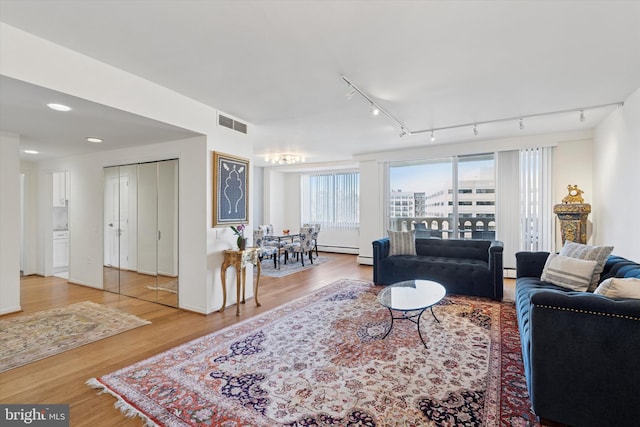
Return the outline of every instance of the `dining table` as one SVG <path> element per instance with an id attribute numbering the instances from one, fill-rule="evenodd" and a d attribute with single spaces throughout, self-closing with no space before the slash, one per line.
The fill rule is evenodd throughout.
<path id="1" fill-rule="evenodd" d="M 281 252 L 284 252 L 284 259 L 285 265 L 288 257 L 287 253 L 284 249 L 284 247 L 289 241 L 293 244 L 295 237 L 299 237 L 301 235 L 298 233 L 286 233 L 288 234 L 274 235 L 269 235 L 264 237 L 267 242 L 276 242 L 278 250 L 274 255 L 276 259 L 276 268 L 280 269 L 281 266 L 280 257 Z"/>

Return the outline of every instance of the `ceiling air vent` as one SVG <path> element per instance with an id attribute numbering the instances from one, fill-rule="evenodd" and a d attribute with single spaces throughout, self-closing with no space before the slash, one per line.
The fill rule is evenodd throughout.
<path id="1" fill-rule="evenodd" d="M 240 132 L 247 135 L 247 125 L 244 123 L 235 120 L 229 117 L 225 116 L 221 114 L 218 114 L 218 124 L 221 126 Z"/>

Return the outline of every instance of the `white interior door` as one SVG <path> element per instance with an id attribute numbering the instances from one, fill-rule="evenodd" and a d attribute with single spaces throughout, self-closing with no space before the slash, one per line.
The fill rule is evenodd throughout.
<path id="1" fill-rule="evenodd" d="M 129 177 L 115 174 L 107 177 L 107 183 L 105 186 L 105 236 L 104 265 L 119 268 L 129 268 L 129 246 L 128 242 L 129 220 Z"/>

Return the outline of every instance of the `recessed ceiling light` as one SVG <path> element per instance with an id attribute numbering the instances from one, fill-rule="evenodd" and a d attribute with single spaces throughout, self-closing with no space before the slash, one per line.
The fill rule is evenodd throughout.
<path id="1" fill-rule="evenodd" d="M 31 154 L 38 154 L 39 152 L 35 150 L 24 150 L 24 153 Z"/>
<path id="2" fill-rule="evenodd" d="M 102 139 L 95 137 L 86 137 L 86 139 L 88 142 L 95 143 L 102 143 L 103 141 Z"/>
<path id="3" fill-rule="evenodd" d="M 68 106 L 61 104 L 54 103 L 51 103 L 47 104 L 47 106 L 52 109 L 57 111 L 61 111 L 66 112 L 71 110 L 72 109 Z"/>

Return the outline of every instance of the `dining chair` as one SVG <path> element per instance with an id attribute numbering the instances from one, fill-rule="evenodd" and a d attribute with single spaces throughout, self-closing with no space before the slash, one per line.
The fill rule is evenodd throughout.
<path id="1" fill-rule="evenodd" d="M 273 257 L 274 263 L 274 268 L 278 267 L 277 266 L 277 257 L 280 251 L 277 245 L 273 244 L 265 239 L 265 231 L 261 229 L 258 229 L 253 231 L 254 246 L 259 248 L 259 257 L 261 262 L 264 257 Z"/>
<path id="2" fill-rule="evenodd" d="M 317 245 L 318 239 L 318 235 L 321 227 L 321 223 L 316 223 L 310 224 L 312 223 L 306 223 L 308 224 L 303 224 L 303 227 L 313 227 L 314 231 L 312 237 L 313 243 L 313 247 L 315 251 L 316 255 L 316 259 L 318 256 L 318 249 Z"/>
<path id="3" fill-rule="evenodd" d="M 310 262 L 313 264 L 313 260 L 312 253 L 314 247 L 313 244 L 313 239 L 314 227 L 300 227 L 299 238 L 291 243 L 286 244 L 285 248 L 287 252 L 296 254 L 296 260 L 300 258 L 302 264 L 304 267 L 304 257 L 308 254 Z"/>

